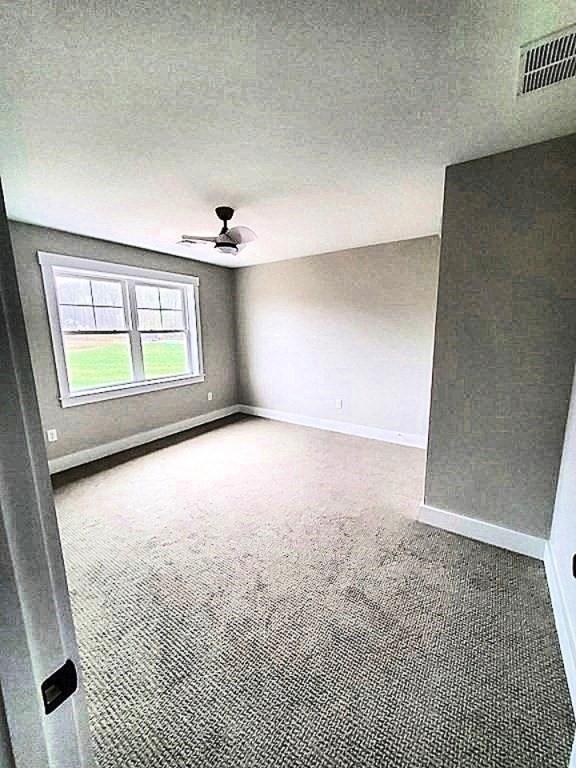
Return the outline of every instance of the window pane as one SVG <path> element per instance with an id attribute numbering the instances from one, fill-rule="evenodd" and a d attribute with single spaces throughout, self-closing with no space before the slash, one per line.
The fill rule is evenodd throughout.
<path id="1" fill-rule="evenodd" d="M 160 310 L 142 310 L 138 309 L 138 329 L 142 331 L 147 331 L 162 330 L 162 322 Z"/>
<path id="2" fill-rule="evenodd" d="M 96 324 L 97 330 L 106 330 L 110 331 L 119 330 L 126 330 L 125 316 L 123 308 L 109 307 L 95 307 Z"/>
<path id="3" fill-rule="evenodd" d="M 164 288 L 160 288 L 160 302 L 162 309 L 182 309 L 182 293 L 180 289 Z"/>
<path id="4" fill-rule="evenodd" d="M 63 331 L 86 330 L 95 330 L 95 321 L 92 307 L 72 306 L 63 304 L 60 308 L 60 313 L 61 323 Z"/>
<path id="5" fill-rule="evenodd" d="M 162 310 L 162 326 L 164 330 L 185 330 L 183 312 L 170 310 Z"/>
<path id="6" fill-rule="evenodd" d="M 170 334 L 164 333 L 162 334 L 142 334 L 142 341 L 143 357 L 145 376 L 147 380 L 189 373 L 189 365 L 186 333 L 176 333 Z"/>
<path id="7" fill-rule="evenodd" d="M 74 392 L 85 389 L 90 389 L 129 382 L 133 380 L 129 334 L 115 335 L 84 334 L 64 335 L 64 347 L 70 390 Z"/>
<path id="8" fill-rule="evenodd" d="M 78 304 L 91 305 L 90 281 L 87 279 L 57 275 L 56 280 L 58 299 L 59 303 L 70 304 Z"/>
<path id="9" fill-rule="evenodd" d="M 123 307 L 122 287 L 120 283 L 110 281 L 92 280 L 92 295 L 94 304 L 99 305 L 117 307 Z"/>
<path id="10" fill-rule="evenodd" d="M 159 294 L 159 288 L 155 286 L 139 285 L 135 286 L 136 294 L 137 308 L 160 309 Z"/>

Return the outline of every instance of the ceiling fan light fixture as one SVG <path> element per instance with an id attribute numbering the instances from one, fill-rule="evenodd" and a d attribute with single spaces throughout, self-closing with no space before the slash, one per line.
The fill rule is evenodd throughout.
<path id="1" fill-rule="evenodd" d="M 216 242 L 215 247 L 220 252 L 227 254 L 233 255 L 238 252 L 238 248 L 235 244 L 217 243 Z"/>

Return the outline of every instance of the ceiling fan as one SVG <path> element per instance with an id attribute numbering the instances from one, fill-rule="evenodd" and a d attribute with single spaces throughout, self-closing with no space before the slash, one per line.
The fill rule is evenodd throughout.
<path id="1" fill-rule="evenodd" d="M 213 243 L 215 248 L 220 252 L 226 254 L 236 254 L 251 242 L 256 239 L 256 234 L 249 227 L 237 226 L 229 229 L 228 224 L 234 213 L 234 209 L 227 206 L 220 206 L 215 209 L 216 216 L 223 222 L 222 228 L 217 236 L 213 237 L 182 235 L 181 244 L 194 245 L 201 245 L 208 242 Z"/>

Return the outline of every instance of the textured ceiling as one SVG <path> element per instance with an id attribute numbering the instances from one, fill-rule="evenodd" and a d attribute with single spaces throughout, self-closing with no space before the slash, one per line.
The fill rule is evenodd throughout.
<path id="1" fill-rule="evenodd" d="M 516 100 L 519 45 L 576 21 L 574 0 L 386 0 L 296 0 L 249 2 L 156 0 L 24 1 L 2 3 L 0 166 L 11 218 L 232 266 L 293 257 L 437 233 L 440 226 L 445 165 L 576 131 L 576 79 Z M 218 224 L 212 210 L 216 204 L 229 204 L 239 209 L 233 223 L 251 226 L 260 239 L 238 256 L 217 257 L 212 248 L 193 250 L 175 244 L 181 233 L 215 234 Z"/>

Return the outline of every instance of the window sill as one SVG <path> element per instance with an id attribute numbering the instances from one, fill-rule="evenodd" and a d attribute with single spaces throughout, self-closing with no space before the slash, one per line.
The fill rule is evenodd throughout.
<path id="1" fill-rule="evenodd" d="M 138 382 L 113 387 L 94 390 L 84 391 L 64 396 L 60 398 L 61 406 L 65 408 L 128 396 L 144 394 L 149 392 L 188 385 L 203 382 L 205 379 L 204 373 L 200 375 L 168 378 L 146 383 Z"/>

